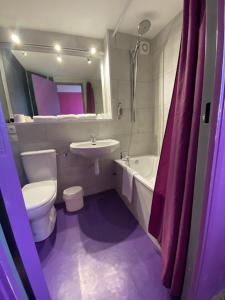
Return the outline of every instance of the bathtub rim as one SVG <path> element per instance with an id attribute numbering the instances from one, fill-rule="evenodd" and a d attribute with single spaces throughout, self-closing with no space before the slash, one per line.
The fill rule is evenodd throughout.
<path id="1" fill-rule="evenodd" d="M 134 178 L 136 179 L 148 189 L 153 192 L 154 192 L 155 183 L 154 186 L 150 185 L 144 177 L 142 176 L 137 172 L 137 174 L 134 174 Z M 116 159 L 118 160 L 114 160 L 115 162 L 123 168 L 125 166 L 129 168 L 131 168 L 126 164 L 126 160 L 120 159 Z M 129 159 L 139 159 L 145 157 L 149 157 L 158 158 L 159 160 L 159 156 L 155 155 L 142 155 L 138 156 L 133 156 Z M 157 171 L 156 173 L 155 177 L 157 175 Z"/>

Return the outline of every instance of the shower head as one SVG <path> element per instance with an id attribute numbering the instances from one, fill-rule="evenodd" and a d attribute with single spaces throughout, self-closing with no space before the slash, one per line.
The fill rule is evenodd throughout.
<path id="1" fill-rule="evenodd" d="M 139 49 L 141 45 L 142 36 L 148 32 L 151 26 L 151 24 L 150 20 L 146 19 L 145 19 L 141 21 L 138 26 L 138 35 L 136 44 L 134 48 L 132 50 L 131 48 L 132 61 L 135 62 L 137 58 L 139 50 Z"/>
<path id="2" fill-rule="evenodd" d="M 151 26 L 151 24 L 150 20 L 146 19 L 145 19 L 141 21 L 138 26 L 138 34 L 139 36 L 143 36 L 144 34 L 148 32 Z"/>

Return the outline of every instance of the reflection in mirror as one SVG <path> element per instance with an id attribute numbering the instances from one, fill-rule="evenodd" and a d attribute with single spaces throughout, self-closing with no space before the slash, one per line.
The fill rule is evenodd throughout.
<path id="1" fill-rule="evenodd" d="M 27 90 L 30 104 L 31 115 L 49 115 L 72 114 L 97 113 L 103 113 L 103 106 L 101 76 L 100 70 L 102 59 L 98 57 L 92 57 L 69 55 L 57 55 L 53 53 L 38 52 L 18 50 L 12 50 L 13 57 L 10 64 L 14 64 L 25 73 L 26 77 Z"/>

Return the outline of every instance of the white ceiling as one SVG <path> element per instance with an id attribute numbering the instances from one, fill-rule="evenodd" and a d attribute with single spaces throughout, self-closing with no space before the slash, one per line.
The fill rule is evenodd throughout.
<path id="1" fill-rule="evenodd" d="M 116 25 L 120 15 L 128 0 L 66 0 L 62 1 L 50 0 L 45 1 L 29 0 L 0 0 L 0 26 L 14 28 L 24 28 L 72 34 L 98 38 L 103 38 L 107 29 L 114 29 Z M 137 34 L 137 24 L 144 18 L 149 18 L 152 22 L 152 27 L 147 37 L 152 38 L 174 17 L 182 10 L 183 0 L 133 0 L 130 5 L 119 29 L 119 31 L 132 34 Z"/>
<path id="2" fill-rule="evenodd" d="M 89 80 L 93 79 L 98 80 L 100 79 L 100 59 L 92 59 L 92 64 L 89 65 L 87 62 L 87 58 L 85 57 L 62 55 L 62 63 L 58 63 L 56 59 L 56 54 L 51 53 L 33 52 L 29 51 L 25 57 L 22 50 L 12 50 L 12 52 L 16 58 L 24 68 L 28 71 L 55 78 L 57 82 L 58 81 L 64 81 L 62 82 L 73 80 L 71 81 L 78 80 L 82 81 L 85 80 Z"/>

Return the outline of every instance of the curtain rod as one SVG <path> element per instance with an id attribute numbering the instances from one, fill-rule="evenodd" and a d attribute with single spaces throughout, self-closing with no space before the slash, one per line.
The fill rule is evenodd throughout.
<path id="1" fill-rule="evenodd" d="M 114 38 L 118 31 L 120 26 L 122 23 L 126 14 L 128 9 L 133 1 L 134 0 L 127 0 L 127 1 L 120 15 L 114 30 L 113 33 L 112 37 Z"/>

